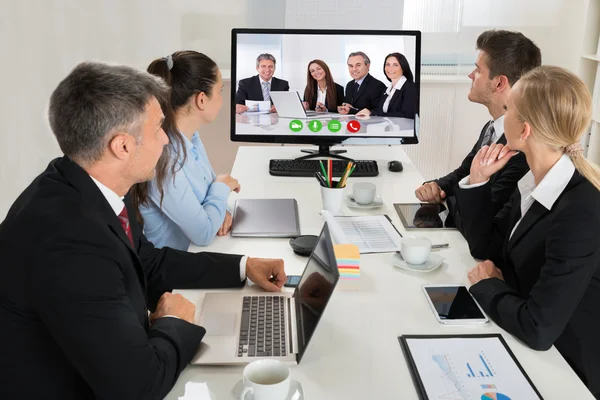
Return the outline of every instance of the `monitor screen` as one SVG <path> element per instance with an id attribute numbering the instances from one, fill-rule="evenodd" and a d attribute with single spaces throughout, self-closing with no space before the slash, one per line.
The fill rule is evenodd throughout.
<path id="1" fill-rule="evenodd" d="M 298 361 L 299 363 L 326 307 L 339 279 L 339 273 L 327 224 L 324 224 L 323 228 L 306 266 L 300 282 L 294 292 L 294 296 L 296 308 L 296 319 L 298 327 Z"/>
<path id="2" fill-rule="evenodd" d="M 318 144 L 413 144 L 418 142 L 420 78 L 420 57 L 421 37 L 419 31 L 298 30 L 272 29 L 232 29 L 232 72 L 231 141 Z"/>

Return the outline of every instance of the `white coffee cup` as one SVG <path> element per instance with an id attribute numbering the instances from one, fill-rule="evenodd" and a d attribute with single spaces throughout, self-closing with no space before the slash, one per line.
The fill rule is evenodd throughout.
<path id="1" fill-rule="evenodd" d="M 243 382 L 245 387 L 241 395 L 241 400 L 247 400 L 247 393 L 252 393 L 254 400 L 286 400 L 290 391 L 291 379 L 291 372 L 289 367 L 279 361 L 270 359 L 264 359 L 251 362 L 243 369 Z"/>
<path id="2" fill-rule="evenodd" d="M 407 237 L 403 237 L 401 241 L 401 251 L 402 257 L 407 263 L 416 265 L 425 263 L 429 257 L 431 250 L 431 241 L 427 238 L 423 237 L 409 236 Z"/>
<path id="3" fill-rule="evenodd" d="M 358 183 L 354 183 L 352 188 L 354 201 L 359 204 L 366 205 L 371 204 L 375 198 L 376 192 L 376 185 L 372 183 L 366 182 L 362 182 Z"/>
<path id="4" fill-rule="evenodd" d="M 341 214 L 341 206 L 343 198 L 344 188 L 336 188 L 337 181 L 333 181 L 333 187 L 328 187 L 320 186 L 323 209 L 328 211 L 335 215 Z"/>

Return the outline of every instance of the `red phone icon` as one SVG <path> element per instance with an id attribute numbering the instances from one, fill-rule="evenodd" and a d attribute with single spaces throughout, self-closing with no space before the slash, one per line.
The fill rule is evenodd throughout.
<path id="1" fill-rule="evenodd" d="M 359 122 L 355 120 L 351 120 L 353 121 L 349 121 L 347 125 L 347 130 L 352 133 L 355 133 L 359 131 L 361 126 Z"/>

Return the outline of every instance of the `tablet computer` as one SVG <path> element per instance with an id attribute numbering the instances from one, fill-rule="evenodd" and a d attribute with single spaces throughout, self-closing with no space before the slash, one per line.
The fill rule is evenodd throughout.
<path id="1" fill-rule="evenodd" d="M 423 290 L 433 312 L 439 323 L 450 325 L 483 324 L 488 322 L 489 320 L 477 302 L 465 286 L 461 285 L 424 285 Z"/>
<path id="2" fill-rule="evenodd" d="M 403 225 L 407 230 L 428 229 L 456 229 L 453 219 L 450 215 L 449 211 L 444 204 L 414 203 L 394 203 L 394 207 Z"/>

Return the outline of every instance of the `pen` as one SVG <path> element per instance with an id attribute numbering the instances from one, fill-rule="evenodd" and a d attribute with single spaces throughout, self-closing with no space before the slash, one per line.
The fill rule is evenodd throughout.
<path id="1" fill-rule="evenodd" d="M 327 187 L 328 186 L 325 181 L 325 180 L 319 172 L 315 172 L 315 176 L 319 182 L 321 186 Z"/>
<path id="2" fill-rule="evenodd" d="M 322 160 L 319 160 L 320 166 L 323 173 L 323 175 L 327 183 L 325 186 L 331 186 L 328 183 L 329 182 L 329 178 L 325 170 Z"/>
<path id="3" fill-rule="evenodd" d="M 449 248 L 449 244 L 447 243 L 443 243 L 445 244 L 435 244 L 431 246 L 432 249 L 436 249 Z"/>

